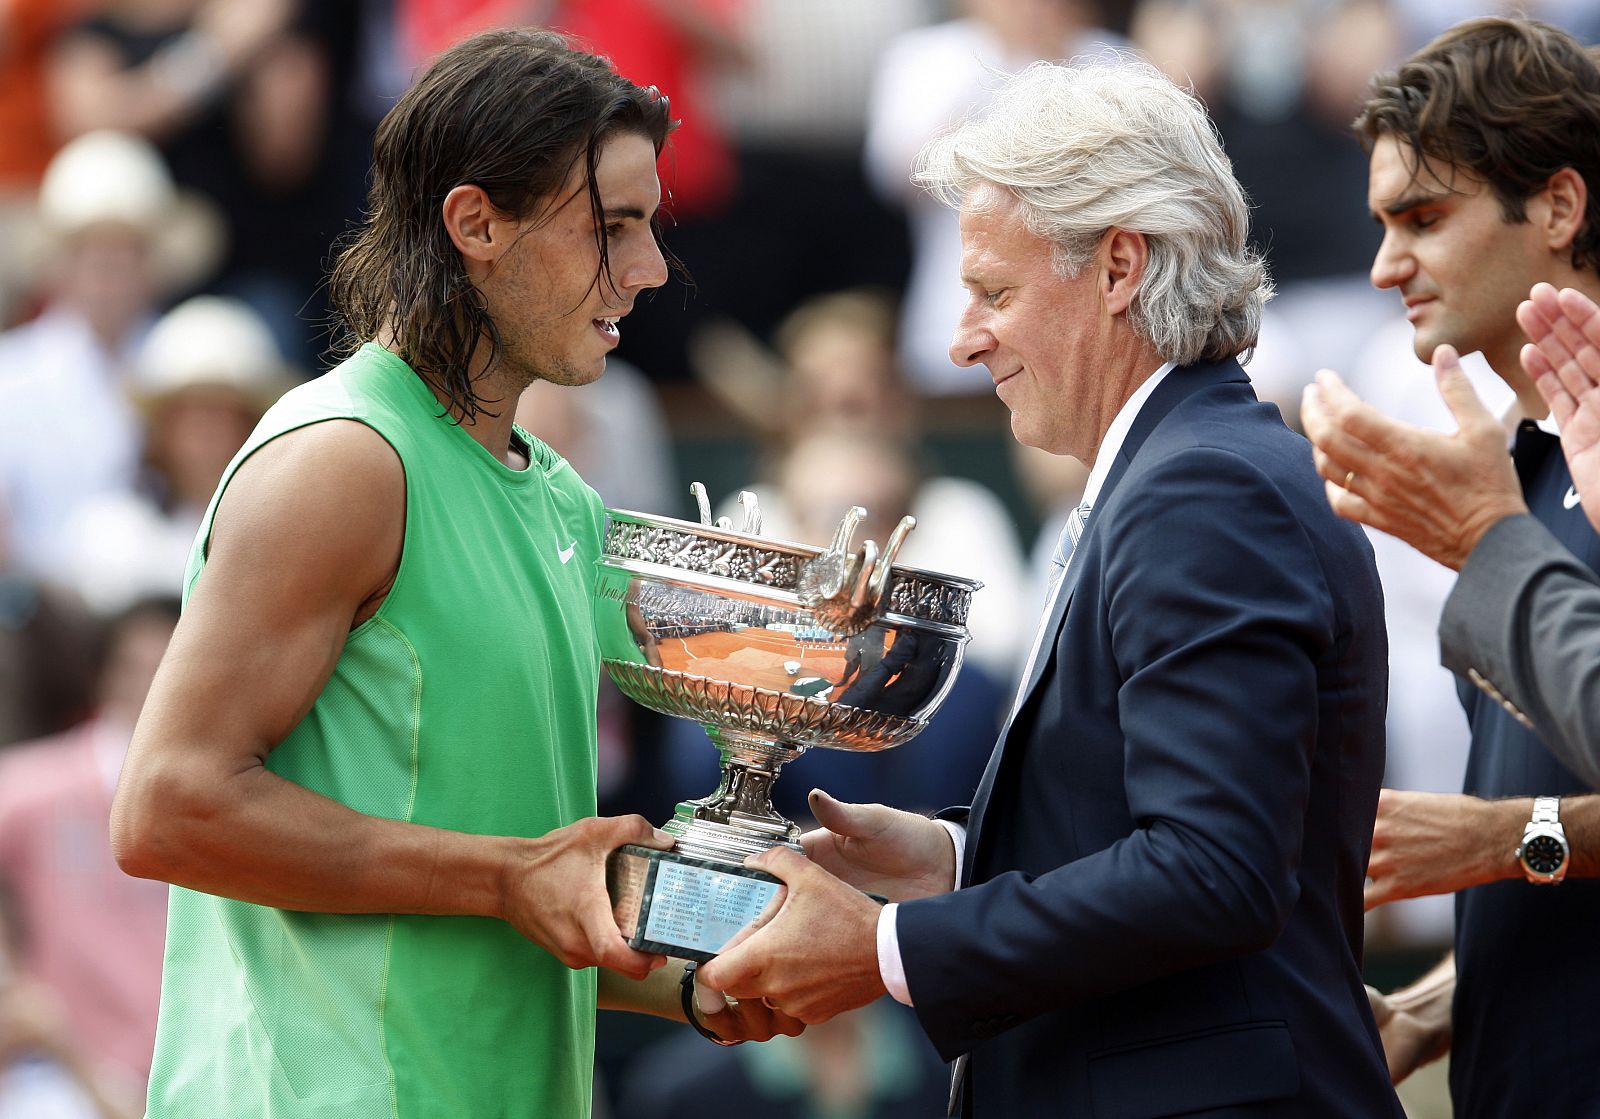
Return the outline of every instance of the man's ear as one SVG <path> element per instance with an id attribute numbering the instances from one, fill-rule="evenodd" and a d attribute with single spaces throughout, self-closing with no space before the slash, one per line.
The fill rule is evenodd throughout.
<path id="1" fill-rule="evenodd" d="M 1125 314 L 1131 306 L 1148 262 L 1148 242 L 1142 233 L 1114 227 L 1107 232 L 1101 246 L 1104 288 L 1103 299 L 1107 311 L 1113 314 Z"/>
<path id="2" fill-rule="evenodd" d="M 474 263 L 493 267 L 510 242 L 507 219 L 494 207 L 484 189 L 475 184 L 463 184 L 455 187 L 448 193 L 441 207 L 441 217 L 453 245 L 461 253 L 470 272 Z"/>
<path id="3" fill-rule="evenodd" d="M 1582 176 L 1574 168 L 1564 167 L 1554 174 L 1540 193 L 1548 208 L 1548 212 L 1536 215 L 1542 221 L 1549 249 L 1558 252 L 1568 250 L 1582 229 L 1586 215 L 1588 187 Z"/>

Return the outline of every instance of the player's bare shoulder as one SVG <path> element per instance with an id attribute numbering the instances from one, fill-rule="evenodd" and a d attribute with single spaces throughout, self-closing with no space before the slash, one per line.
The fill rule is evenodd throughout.
<path id="1" fill-rule="evenodd" d="M 267 442 L 241 463 L 218 505 L 207 546 L 207 576 L 218 570 L 251 583 L 272 585 L 277 593 L 330 592 L 360 604 L 388 587 L 398 566 L 404 536 L 406 487 L 404 469 L 396 450 L 374 429 L 356 420 L 332 419 L 294 429 Z"/>

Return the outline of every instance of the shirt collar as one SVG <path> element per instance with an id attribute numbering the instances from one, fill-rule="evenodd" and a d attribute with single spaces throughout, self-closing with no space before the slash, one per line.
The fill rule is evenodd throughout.
<path id="1" fill-rule="evenodd" d="M 1542 419 L 1530 420 L 1523 415 L 1516 399 L 1515 397 L 1508 406 L 1508 412 L 1502 413 L 1501 420 L 1507 427 L 1506 444 L 1509 449 L 1515 446 L 1518 433 L 1524 423 L 1531 423 L 1543 433 L 1559 439 L 1561 434 L 1560 429 L 1553 412 L 1549 412 Z"/>
<path id="2" fill-rule="evenodd" d="M 1161 381 L 1176 367 L 1176 362 L 1168 361 L 1147 377 L 1123 405 L 1109 426 L 1100 446 L 1085 487 L 1082 501 L 1092 508 L 1097 502 L 1102 488 L 1119 451 L 1140 411 Z"/>

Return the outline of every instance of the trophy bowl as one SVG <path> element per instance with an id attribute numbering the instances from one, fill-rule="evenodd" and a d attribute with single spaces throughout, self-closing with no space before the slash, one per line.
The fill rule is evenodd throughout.
<path id="1" fill-rule="evenodd" d="M 721 754 L 721 780 L 710 796 L 681 802 L 665 829 L 677 842 L 669 853 L 631 845 L 615 851 L 608 863 L 608 883 L 619 927 L 634 947 L 703 962 L 767 906 L 782 884 L 769 874 L 743 866 L 746 857 L 782 843 L 798 851 L 799 827 L 775 811 L 770 792 L 782 766 L 811 747 L 871 752 L 901 745 L 920 732 L 948 694 L 961 663 L 974 581 L 893 564 L 915 520 L 904 518 L 881 551 L 870 539 L 853 551 L 850 542 L 865 510 L 847 510 L 831 544 L 823 548 L 763 537 L 753 495 L 740 494 L 746 517 L 740 531 L 726 517 L 713 524 L 703 486 L 694 485 L 701 523 L 613 509 L 598 565 L 596 610 L 603 664 L 621 691 L 647 708 L 699 722 Z"/>

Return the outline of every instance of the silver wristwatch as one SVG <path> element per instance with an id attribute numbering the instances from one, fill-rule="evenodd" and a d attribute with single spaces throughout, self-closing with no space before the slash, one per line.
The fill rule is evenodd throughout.
<path id="1" fill-rule="evenodd" d="M 1558 884 L 1564 879 L 1569 865 L 1570 849 L 1563 826 L 1559 820 L 1559 798 L 1543 796 L 1535 798 L 1531 818 L 1524 831 L 1517 855 L 1527 881 L 1536 884 Z"/>

